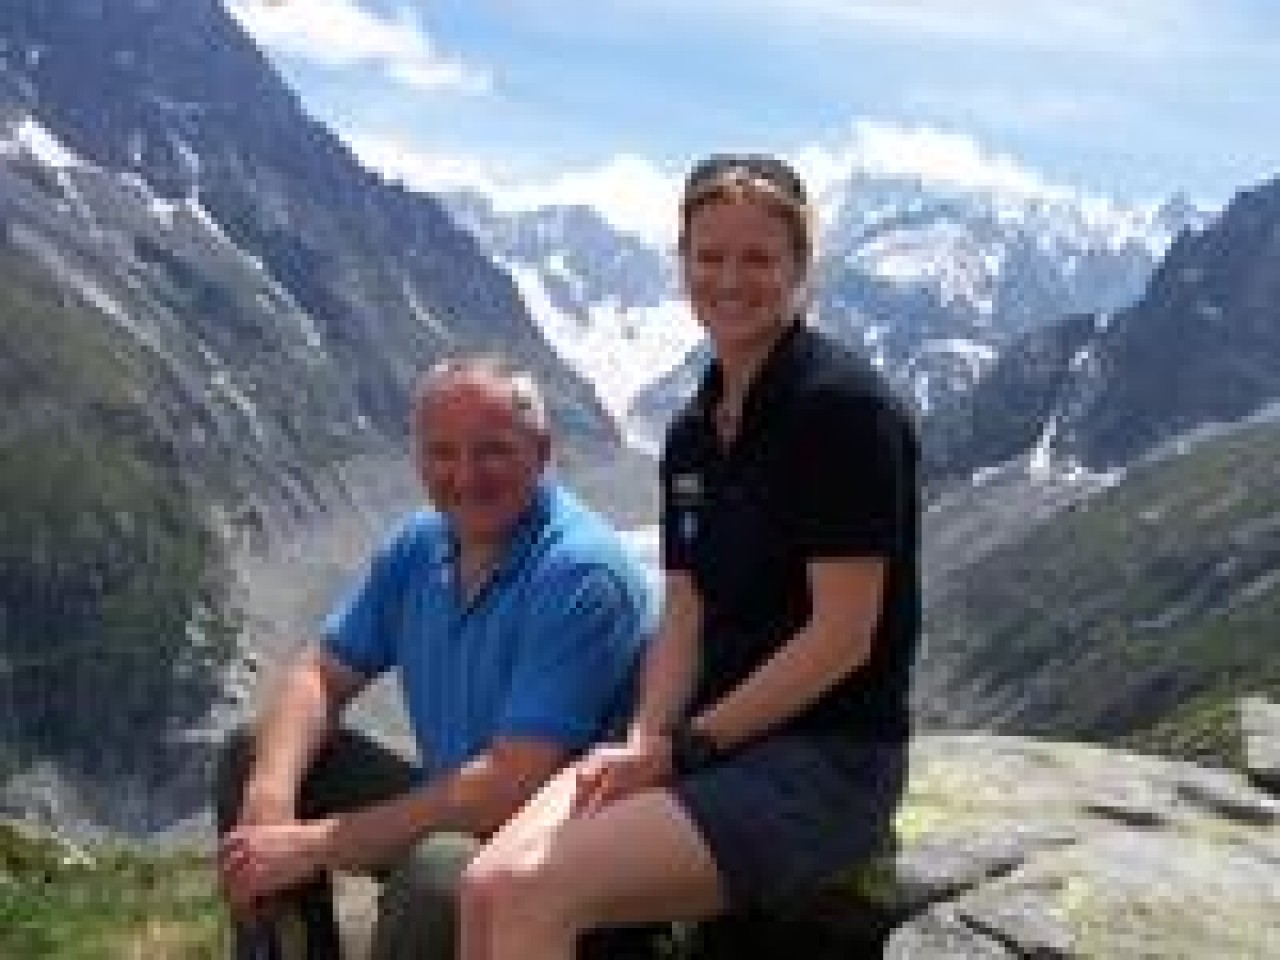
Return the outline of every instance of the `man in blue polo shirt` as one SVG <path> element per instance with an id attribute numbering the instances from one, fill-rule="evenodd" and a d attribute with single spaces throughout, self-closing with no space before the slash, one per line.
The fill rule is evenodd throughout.
<path id="1" fill-rule="evenodd" d="M 533 379 L 497 359 L 477 358 L 440 364 L 423 377 L 414 402 L 416 462 L 434 509 L 413 515 L 371 560 L 359 584 L 325 622 L 322 642 L 306 647 L 288 671 L 253 736 L 234 737 L 218 776 L 219 878 L 236 923 L 239 956 L 251 956 L 265 929 L 276 952 L 286 920 L 303 930 L 308 958 L 339 956 L 327 875 L 334 870 L 372 872 L 384 878 L 373 958 L 453 956 L 453 885 L 480 838 L 490 835 L 561 765 L 597 738 L 624 706 L 631 672 L 655 611 L 643 571 L 625 552 L 615 532 L 546 476 L 551 444 L 543 400 Z M 371 679 L 389 670 L 397 671 L 422 763 L 417 769 L 368 739 L 335 726 L 340 709 Z"/>

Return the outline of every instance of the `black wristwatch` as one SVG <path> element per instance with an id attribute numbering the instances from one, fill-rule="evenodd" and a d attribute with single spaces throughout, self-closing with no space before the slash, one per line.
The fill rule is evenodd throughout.
<path id="1" fill-rule="evenodd" d="M 670 729 L 668 734 L 670 742 L 672 766 L 676 774 L 685 775 L 708 767 L 721 758 L 723 752 L 711 737 L 694 727 L 687 721 L 682 721 Z"/>

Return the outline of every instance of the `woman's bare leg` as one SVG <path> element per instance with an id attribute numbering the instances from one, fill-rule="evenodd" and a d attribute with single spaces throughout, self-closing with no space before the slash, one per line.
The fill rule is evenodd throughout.
<path id="1" fill-rule="evenodd" d="M 572 816 L 571 806 L 577 783 L 572 767 L 555 778 L 483 848 L 468 869 L 462 892 L 461 944 L 463 960 L 572 960 L 577 939 L 581 932 L 599 926 L 662 920 L 703 919 L 723 908 L 721 881 L 713 859 L 692 821 L 670 793 L 662 789 L 637 792 L 590 816 Z"/>

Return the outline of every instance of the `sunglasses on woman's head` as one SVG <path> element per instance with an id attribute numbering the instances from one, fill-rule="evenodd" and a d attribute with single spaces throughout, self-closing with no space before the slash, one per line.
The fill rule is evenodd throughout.
<path id="1" fill-rule="evenodd" d="M 742 171 L 751 177 L 768 183 L 796 202 L 806 205 L 807 195 L 803 183 L 798 175 L 787 163 L 772 155 L 761 153 L 719 153 L 711 155 L 696 165 L 686 179 L 686 194 L 730 172 Z"/>

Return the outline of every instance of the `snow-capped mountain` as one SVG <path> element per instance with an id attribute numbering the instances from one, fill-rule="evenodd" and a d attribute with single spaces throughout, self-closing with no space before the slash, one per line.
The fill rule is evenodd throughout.
<path id="1" fill-rule="evenodd" d="M 1280 180 L 1238 194 L 1216 221 L 1199 232 L 1181 235 L 1154 273 L 1143 295 L 1133 304 L 1114 313 L 1079 314 L 1027 333 L 1007 350 L 986 378 L 960 403 L 927 424 L 934 477 L 962 477 L 1030 450 L 1030 464 L 1080 465 L 1097 471 L 1121 466 L 1167 442 L 1185 445 L 1193 435 L 1255 415 L 1280 399 L 1280 325 L 1276 305 L 1280 292 Z"/>
<path id="2" fill-rule="evenodd" d="M 4 780 L 30 763 L 47 760 L 79 785 L 84 819 L 146 832 L 205 803 L 202 734 L 228 717 L 251 688 L 238 673 L 246 646 L 267 661 L 315 629 L 301 607 L 313 593 L 326 606 L 373 530 L 421 500 L 407 459 L 408 396 L 415 372 L 446 353 L 502 349 L 526 364 L 546 384 L 567 470 L 621 460 L 617 431 L 585 381 L 556 356 L 531 322 L 516 288 L 432 197 L 412 193 L 363 169 L 335 134 L 313 120 L 219 0 L 81 0 L 0 4 L 0 569 L 0 811 L 9 811 Z"/>
<path id="3" fill-rule="evenodd" d="M 1028 196 L 985 189 L 969 191 L 908 180 L 855 175 L 839 184 L 823 205 L 832 218 L 823 228 L 814 305 L 816 324 L 864 351 L 892 377 L 925 415 L 940 412 L 964 396 L 1016 338 L 1071 313 L 1116 310 L 1137 298 L 1164 251 L 1180 230 L 1200 228 L 1207 216 L 1180 201 L 1153 208 L 1124 208 L 1072 194 Z M 654 435 L 661 431 L 674 385 L 659 383 L 638 398 L 632 414 Z M 688 369 L 678 376 L 688 382 L 692 375 Z"/>
<path id="4" fill-rule="evenodd" d="M 498 213 L 487 199 L 475 193 L 456 193 L 443 198 L 457 220 L 478 238 L 497 264 L 512 277 L 532 317 L 554 349 L 593 384 L 600 401 L 626 432 L 630 407 L 639 392 L 680 363 L 702 336 L 679 292 L 675 260 L 670 252 L 616 229 L 596 211 L 586 206 L 552 206 L 522 212 Z M 629 436 L 637 446 L 647 447 L 644 436 Z"/>
<path id="5" fill-rule="evenodd" d="M 1179 197 L 1162 207 L 1124 207 L 1060 189 L 1030 194 L 929 185 L 918 179 L 878 177 L 857 174 L 840 184 L 832 218 L 824 232 L 825 285 L 820 310 L 830 323 L 851 322 L 868 348 L 894 370 L 913 360 L 920 352 L 959 353 L 990 360 L 988 350 L 1055 317 L 1074 312 L 1118 309 L 1135 299 L 1153 268 L 1180 229 L 1202 225 L 1203 216 Z M 906 314 L 890 324 L 882 319 L 896 310 Z M 867 318 L 868 299 L 882 301 Z M 976 350 L 963 346 L 964 340 L 981 346 Z M 917 304 L 923 294 L 930 308 Z"/>
<path id="6" fill-rule="evenodd" d="M 843 183 L 826 238 L 817 311 L 820 324 L 848 341 L 859 345 L 900 384 L 924 415 L 944 410 L 968 393 L 1012 340 L 1068 314 L 1119 309 L 1135 299 L 1178 230 L 1200 227 L 1205 216 L 1179 199 L 1160 207 L 1124 207 L 1061 189 L 1029 194 L 988 188 L 973 190 L 927 184 L 919 180 L 856 175 Z"/>
<path id="7" fill-rule="evenodd" d="M 1162 205 L 1125 206 L 1063 188 L 972 187 L 857 169 L 823 189 L 817 203 L 823 217 L 813 315 L 819 325 L 862 349 L 889 372 L 924 413 L 945 409 L 977 383 L 1011 341 L 1068 313 L 1117 310 L 1136 299 L 1160 257 L 1181 230 L 1203 226 L 1207 215 L 1179 196 Z M 587 377 L 633 443 L 653 448 L 671 411 L 696 378 L 707 354 L 691 350 L 701 336 L 679 294 L 674 252 L 613 228 L 601 213 L 586 207 L 553 206 L 499 213 L 491 202 L 475 194 L 454 194 L 445 202 L 515 281 L 532 315 L 560 355 Z"/>

